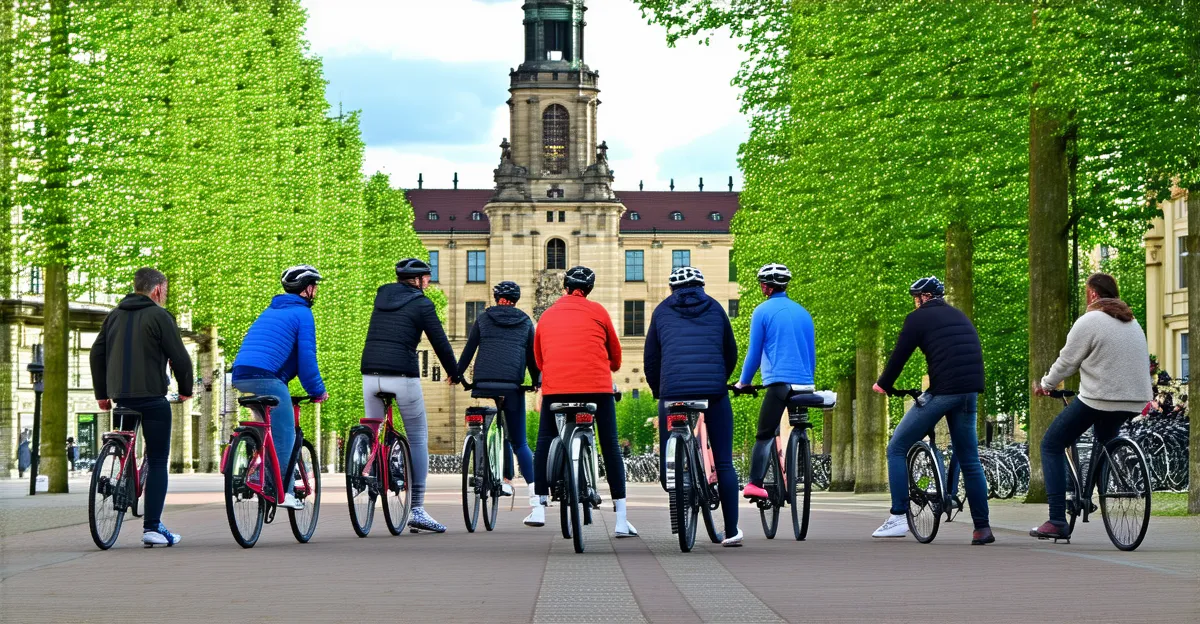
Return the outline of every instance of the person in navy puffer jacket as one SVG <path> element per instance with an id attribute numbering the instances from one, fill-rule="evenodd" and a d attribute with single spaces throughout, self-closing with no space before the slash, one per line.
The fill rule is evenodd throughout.
<path id="1" fill-rule="evenodd" d="M 644 369 L 647 381 L 655 397 L 659 399 L 660 475 L 665 475 L 665 453 L 663 447 L 668 437 L 665 406 L 668 400 L 709 400 L 705 421 L 718 478 L 718 488 L 725 527 L 723 546 L 741 546 L 742 533 L 738 528 L 738 479 L 732 461 L 733 416 L 727 389 L 728 380 L 737 364 L 737 346 L 728 316 L 718 302 L 704 292 L 704 275 L 694 267 L 678 267 L 668 277 L 673 293 L 655 308 L 647 334 L 644 355 Z"/>
<path id="2" fill-rule="evenodd" d="M 277 457 L 281 463 L 288 462 L 284 472 L 285 498 L 279 506 L 301 510 L 304 503 L 293 496 L 294 479 L 288 477 L 294 469 L 295 423 L 288 408 L 291 404 L 288 383 L 298 376 L 306 392 L 318 403 L 329 398 L 317 364 L 314 317 L 311 310 L 320 276 L 316 269 L 308 265 L 301 265 L 285 270 L 280 280 L 286 293 L 274 296 L 270 305 L 251 326 L 242 342 L 231 371 L 233 387 L 242 392 L 276 398 L 280 405 L 273 410 L 271 430 Z"/>

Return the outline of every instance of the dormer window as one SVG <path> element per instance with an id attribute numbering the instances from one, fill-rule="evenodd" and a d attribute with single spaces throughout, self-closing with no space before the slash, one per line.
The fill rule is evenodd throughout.
<path id="1" fill-rule="evenodd" d="M 723 215 L 720 213 L 715 211 L 710 213 L 709 217 L 711 221 L 718 222 L 723 221 Z"/>
<path id="2" fill-rule="evenodd" d="M 439 217 L 438 213 L 435 211 L 429 211 L 427 214 L 427 220 L 432 221 L 436 221 L 440 218 Z"/>
<path id="3" fill-rule="evenodd" d="M 679 211 L 675 211 L 670 214 L 670 219 L 673 221 L 683 221 L 684 219 L 683 213 Z"/>
<path id="4" fill-rule="evenodd" d="M 479 211 L 473 211 L 470 217 L 472 221 L 482 221 L 484 215 Z"/>
<path id="5" fill-rule="evenodd" d="M 632 221 L 636 221 L 640 220 L 640 215 L 637 211 L 633 211 L 629 213 L 629 219 Z"/>

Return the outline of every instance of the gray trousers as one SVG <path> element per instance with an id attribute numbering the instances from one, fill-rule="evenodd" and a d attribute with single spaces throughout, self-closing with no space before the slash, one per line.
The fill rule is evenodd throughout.
<path id="1" fill-rule="evenodd" d="M 413 477 L 411 493 L 413 507 L 423 506 L 428 470 L 428 437 L 425 407 L 420 383 L 420 379 L 396 376 L 364 375 L 363 390 L 366 418 L 382 419 L 386 416 L 383 402 L 374 395 L 379 392 L 387 392 L 396 394 L 395 411 L 398 411 L 411 449 Z"/>

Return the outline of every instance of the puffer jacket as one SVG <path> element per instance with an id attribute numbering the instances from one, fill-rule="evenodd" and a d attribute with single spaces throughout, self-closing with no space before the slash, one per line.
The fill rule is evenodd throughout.
<path id="1" fill-rule="evenodd" d="M 245 379 L 274 378 L 287 383 L 298 376 L 305 391 L 312 396 L 324 395 L 326 389 L 318 368 L 314 318 L 311 309 L 311 302 L 296 294 L 281 294 L 274 297 L 270 305 L 249 328 L 236 357 L 231 372 L 234 383 Z"/>
<path id="2" fill-rule="evenodd" d="M 607 394 L 613 391 L 612 373 L 620 370 L 622 358 L 621 344 L 608 312 L 602 305 L 578 295 L 566 295 L 561 297 L 541 315 L 535 334 L 535 355 L 537 364 L 542 371 L 543 395 L 578 394 Z"/>
<path id="3" fill-rule="evenodd" d="M 458 369 L 452 349 L 441 323 L 437 317 L 435 304 L 419 289 L 404 283 L 388 283 L 378 289 L 361 360 L 361 372 L 365 375 L 419 377 L 421 372 L 416 351 L 423 333 L 427 336 L 443 368 L 449 376 Z"/>
<path id="4" fill-rule="evenodd" d="M 974 326 L 966 315 L 939 297 L 925 302 L 919 308 L 908 314 L 898 337 L 896 346 L 877 382 L 882 389 L 891 390 L 912 353 L 919 348 L 925 356 L 930 383 L 928 392 L 936 396 L 984 392 L 984 365 L 980 339 Z"/>
<path id="5" fill-rule="evenodd" d="M 539 373 L 532 350 L 535 337 L 533 323 L 525 312 L 513 306 L 496 305 L 489 308 L 476 319 L 458 363 L 458 375 L 461 379 L 469 367 L 478 349 L 478 358 L 475 362 L 473 377 L 474 381 L 510 383 L 522 384 L 526 368 L 534 384 L 539 383 Z"/>
<path id="6" fill-rule="evenodd" d="M 729 319 L 719 303 L 704 292 L 702 287 L 680 288 L 655 308 L 647 334 L 644 353 L 644 369 L 647 381 L 655 397 L 663 399 L 677 399 L 707 397 L 726 393 L 728 380 L 737 364 L 737 346 Z"/>

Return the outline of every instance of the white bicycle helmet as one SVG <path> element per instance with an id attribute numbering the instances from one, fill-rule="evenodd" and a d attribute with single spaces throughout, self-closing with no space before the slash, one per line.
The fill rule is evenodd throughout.
<path id="1" fill-rule="evenodd" d="M 792 274 L 785 265 L 774 263 L 770 263 L 760 268 L 757 274 L 759 283 L 771 286 L 786 287 L 792 278 Z"/>
<path id="2" fill-rule="evenodd" d="M 671 290 L 688 286 L 693 286 L 697 285 L 702 286 L 705 284 L 705 279 L 702 273 L 699 269 L 689 266 L 684 266 L 673 269 L 668 279 Z"/>
<path id="3" fill-rule="evenodd" d="M 317 283 L 323 279 L 317 269 L 310 265 L 298 265 L 289 268 L 284 271 L 281 276 L 281 283 L 284 290 L 290 293 L 297 293 L 305 289 L 309 285 Z"/>

